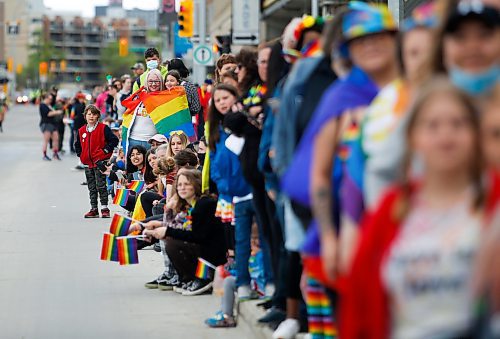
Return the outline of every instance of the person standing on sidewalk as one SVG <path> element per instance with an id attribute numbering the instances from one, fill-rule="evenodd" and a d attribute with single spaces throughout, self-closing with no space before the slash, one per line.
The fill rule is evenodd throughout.
<path id="1" fill-rule="evenodd" d="M 99 122 L 99 118 L 101 113 L 95 105 L 88 105 L 85 109 L 84 113 L 87 124 L 81 127 L 78 132 L 79 136 L 75 144 L 75 149 L 83 164 L 88 166 L 85 170 L 86 179 L 87 179 L 91 209 L 83 216 L 86 218 L 99 218 L 97 195 L 99 195 L 101 204 L 101 214 L 102 218 L 110 218 L 110 211 L 108 207 L 108 194 L 106 184 L 106 176 L 101 172 L 106 170 L 105 161 L 110 158 L 119 141 L 108 126 Z"/>

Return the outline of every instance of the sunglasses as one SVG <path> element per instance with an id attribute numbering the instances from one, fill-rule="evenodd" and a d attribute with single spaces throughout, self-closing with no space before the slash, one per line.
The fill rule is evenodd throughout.
<path id="1" fill-rule="evenodd" d="M 180 130 L 175 130 L 177 131 L 171 131 L 169 134 L 169 136 L 178 135 L 185 134 L 184 131 Z"/>

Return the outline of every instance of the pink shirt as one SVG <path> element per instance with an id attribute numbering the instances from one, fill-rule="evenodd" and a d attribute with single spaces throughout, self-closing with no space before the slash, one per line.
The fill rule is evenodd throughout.
<path id="1" fill-rule="evenodd" d="M 96 100 L 96 105 L 101 112 L 101 113 L 105 113 L 106 111 L 106 100 L 108 95 L 108 91 L 105 91 L 98 95 L 98 96 Z"/>

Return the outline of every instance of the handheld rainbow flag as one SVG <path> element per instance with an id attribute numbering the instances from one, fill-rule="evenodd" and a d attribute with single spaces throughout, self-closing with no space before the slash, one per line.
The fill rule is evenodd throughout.
<path id="1" fill-rule="evenodd" d="M 171 131 L 182 130 L 188 137 L 190 141 L 194 141 L 195 137 L 195 133 L 189 108 L 186 93 L 183 86 L 175 86 L 168 90 L 150 93 L 142 96 L 142 101 L 146 109 L 158 132 L 164 135 L 168 138 Z"/>
<path id="2" fill-rule="evenodd" d="M 196 277 L 200 279 L 209 279 L 212 275 L 211 276 L 211 271 L 215 271 L 216 267 L 207 261 L 201 258 L 198 258 L 198 263 L 197 268 L 195 274 Z"/>
<path id="3" fill-rule="evenodd" d="M 116 241 L 115 235 L 109 233 L 105 233 L 103 237 L 102 247 L 101 252 L 101 260 L 108 261 L 113 261 L 117 262 L 119 261 L 118 254 L 118 249 Z"/>
<path id="4" fill-rule="evenodd" d="M 125 217 L 119 214 L 115 214 L 112 219 L 109 232 L 117 236 L 124 236 L 128 235 L 130 226 L 132 223 L 132 219 L 128 218 Z"/>
<path id="5" fill-rule="evenodd" d="M 124 189 L 117 189 L 116 192 L 115 196 L 113 200 L 113 204 L 119 205 L 123 207 L 124 206 L 126 205 L 130 194 L 130 190 Z"/>
<path id="6" fill-rule="evenodd" d="M 120 265 L 138 264 L 139 262 L 138 254 L 137 249 L 137 238 L 122 237 L 118 237 L 117 239 L 118 253 L 118 257 Z"/>
<path id="7" fill-rule="evenodd" d="M 132 180 L 132 181 L 127 187 L 127 189 L 135 191 L 136 193 L 140 193 L 143 189 L 145 184 L 144 181 L 140 180 Z"/>

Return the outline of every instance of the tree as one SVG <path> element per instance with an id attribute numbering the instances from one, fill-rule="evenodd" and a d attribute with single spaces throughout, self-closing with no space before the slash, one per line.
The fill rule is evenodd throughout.
<path id="1" fill-rule="evenodd" d="M 27 64 L 23 69 L 23 73 L 16 75 L 17 85 L 20 87 L 39 87 L 39 66 L 40 62 L 44 61 L 48 62 L 52 60 L 60 61 L 65 57 L 64 53 L 59 49 L 55 48 L 52 42 L 43 39 L 40 31 L 33 33 L 37 36 L 35 44 L 30 46 L 30 52 Z M 50 71 L 49 74 L 49 82 L 54 79 L 50 79 Z"/>
<path id="2" fill-rule="evenodd" d="M 105 77 L 108 73 L 115 77 L 119 77 L 124 74 L 128 74 L 131 72 L 130 68 L 137 62 L 142 60 L 142 56 L 135 53 L 129 51 L 128 56 L 119 56 L 119 44 L 120 43 L 116 42 L 111 43 L 105 48 L 101 50 L 100 61 L 101 66 L 102 70 L 102 78 L 106 78 Z"/>

